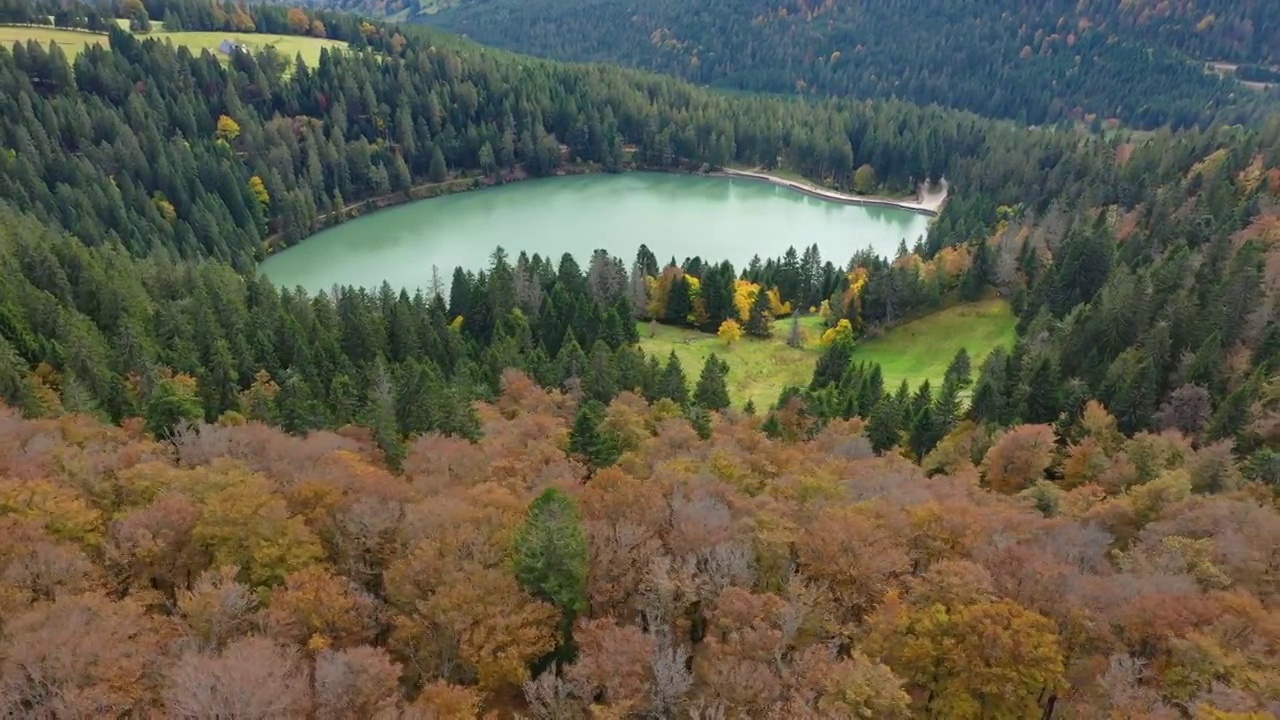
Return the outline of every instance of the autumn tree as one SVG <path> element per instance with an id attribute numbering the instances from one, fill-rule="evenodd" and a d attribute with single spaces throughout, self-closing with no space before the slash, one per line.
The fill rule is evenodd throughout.
<path id="1" fill-rule="evenodd" d="M 311 699 L 306 667 L 298 650 L 280 645 L 266 638 L 250 637 L 236 641 L 223 650 L 209 653 L 188 649 L 166 672 L 165 706 L 169 714 L 186 717 L 247 717 L 296 716 L 309 711 Z"/>
<path id="2" fill-rule="evenodd" d="M 289 8 L 287 15 L 287 23 L 291 34 L 298 35 L 306 35 L 310 27 L 310 20 L 304 10 L 297 7 Z"/>
<path id="3" fill-rule="evenodd" d="M 870 164 L 864 164 L 858 167 L 854 175 L 854 190 L 860 194 L 870 194 L 875 190 L 877 181 L 875 169 Z"/>
<path id="4" fill-rule="evenodd" d="M 1042 714 L 1041 699 L 1049 696 L 1062 684 L 1064 667 L 1060 640 L 1051 621 L 1008 600 L 950 607 L 943 606 L 905 607 L 893 600 L 872 619 L 868 647 L 918 692 L 917 709 L 927 715 L 954 718 L 1023 718 Z"/>
<path id="5" fill-rule="evenodd" d="M 718 337 L 724 341 L 727 345 L 731 345 L 742 337 L 743 331 L 739 323 L 733 319 L 726 319 L 721 323 L 717 332 Z"/>
<path id="6" fill-rule="evenodd" d="M 1054 436 L 1052 428 L 1047 425 L 1023 425 L 1014 428 L 1005 433 L 987 453 L 983 460 L 982 469 L 988 486 L 996 491 L 1010 493 L 1019 491 L 1043 478 L 1045 472 L 1053 462 Z"/>
<path id="7" fill-rule="evenodd" d="M 216 136 L 220 139 L 230 143 L 239 137 L 241 130 L 240 125 L 234 119 L 227 115 L 220 115 L 217 122 Z"/>

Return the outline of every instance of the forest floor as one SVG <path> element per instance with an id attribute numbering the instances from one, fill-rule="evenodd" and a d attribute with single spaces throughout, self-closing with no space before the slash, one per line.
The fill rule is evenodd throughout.
<path id="1" fill-rule="evenodd" d="M 138 34 L 138 38 L 150 38 L 186 46 L 195 54 L 205 49 L 222 58 L 227 57 L 218 49 L 222 41 L 229 40 L 242 44 L 256 53 L 270 44 L 282 57 L 291 60 L 299 53 L 310 68 L 318 65 L 321 48 L 346 48 L 347 43 L 332 39 L 248 32 L 163 31 L 163 23 L 153 23 L 153 32 Z M 8 47 L 14 43 L 35 40 L 46 47 L 50 42 L 56 43 L 71 60 L 88 45 L 97 44 L 105 47 L 108 43 L 107 34 L 83 30 L 31 25 L 0 25 L 0 44 Z"/>
<path id="2" fill-rule="evenodd" d="M 821 351 L 822 318 L 814 315 L 799 319 L 807 339 L 803 348 L 792 348 L 786 344 L 791 318 L 775 321 L 772 338 L 764 340 L 745 337 L 730 346 L 713 334 L 656 324 L 639 324 L 642 349 L 664 361 L 670 352 L 676 352 L 692 388 L 708 356 L 713 352 L 729 363 L 728 387 L 733 405 L 739 408 L 751 399 L 760 410 L 772 406 L 787 385 L 807 386 Z M 936 388 L 941 382 L 948 363 L 962 346 L 969 352 L 975 375 L 984 357 L 997 346 L 1013 347 L 1016 319 L 1008 303 L 1000 298 L 956 305 L 893 328 L 879 337 L 860 340 L 853 360 L 880 363 L 887 388 L 893 389 L 905 379 L 914 388 L 926 379 Z"/>
<path id="3" fill-rule="evenodd" d="M 948 187 L 945 179 L 932 188 L 923 186 L 915 198 L 895 198 L 883 196 L 850 194 L 823 187 L 793 173 L 745 169 L 725 168 L 718 173 L 727 176 L 761 180 L 806 194 L 831 201 L 852 204 L 894 207 L 935 216 L 940 212 L 948 197 Z"/>

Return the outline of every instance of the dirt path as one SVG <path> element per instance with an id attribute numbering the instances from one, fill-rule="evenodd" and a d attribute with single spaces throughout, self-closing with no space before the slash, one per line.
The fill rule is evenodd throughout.
<path id="1" fill-rule="evenodd" d="M 853 195 L 824 188 L 812 183 L 785 178 L 759 171 L 726 168 L 713 174 L 730 177 L 736 177 L 759 180 L 797 191 L 809 195 L 836 202 L 861 205 L 895 207 L 936 217 L 948 198 L 948 185 L 945 178 L 932 188 L 922 185 L 918 193 L 917 201 L 901 200 L 885 197 Z"/>

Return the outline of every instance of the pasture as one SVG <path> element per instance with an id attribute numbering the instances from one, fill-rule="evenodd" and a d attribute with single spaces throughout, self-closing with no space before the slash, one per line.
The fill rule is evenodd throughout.
<path id="1" fill-rule="evenodd" d="M 729 363 L 728 387 L 733 405 L 739 408 L 751 399 L 760 410 L 772 405 L 787 385 L 807 386 L 821 351 L 822 320 L 814 315 L 799 320 L 807 339 L 804 348 L 792 348 L 785 343 L 792 321 L 788 318 L 774 322 L 773 337 L 765 340 L 746 337 L 730 345 L 713 335 L 671 326 L 639 324 L 642 349 L 664 361 L 672 351 L 676 352 L 692 388 L 708 356 L 713 352 Z M 897 327 L 880 336 L 859 340 L 853 361 L 880 363 L 887 388 L 893 389 L 905 379 L 913 388 L 928 379 L 934 387 L 940 385 L 948 363 L 962 346 L 969 352 L 975 375 L 983 359 L 997 346 L 1013 346 L 1016 320 L 1008 303 L 998 298 L 953 306 Z"/>

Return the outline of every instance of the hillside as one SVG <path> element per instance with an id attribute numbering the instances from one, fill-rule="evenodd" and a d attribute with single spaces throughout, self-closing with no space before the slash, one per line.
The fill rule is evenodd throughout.
<path id="1" fill-rule="evenodd" d="M 313 66 L 257 50 L 225 59 L 126 33 L 94 6 L 8 0 L 9 18 L 53 14 L 65 26 L 111 32 L 75 55 L 35 42 L 0 48 L 0 399 L 0 717 L 662 717 L 1256 720 L 1280 710 L 1280 114 L 1257 124 L 1136 133 L 1030 128 L 957 110 L 902 102 L 726 95 L 660 74 L 515 56 L 421 27 L 400 27 L 331 12 L 200 0 L 156 0 L 167 30 L 319 36 L 348 45 Z M 443 268 L 424 293 L 383 286 L 281 289 L 259 272 L 266 248 L 300 243 L 337 217 L 428 186 L 434 191 L 557 175 L 567 166 L 584 173 L 760 167 L 836 190 L 900 191 L 946 176 L 949 198 L 918 245 L 823 258 L 816 243 L 734 265 L 698 255 L 698 227 L 687 230 L 688 256 L 661 263 L 644 244 L 625 257 L 527 254 L 512 232 L 481 267 Z M 790 308 L 814 308 L 830 336 L 808 374 L 750 415 L 729 397 L 732 366 L 646 354 L 639 330 L 764 346 Z M 1006 346 L 979 360 L 952 351 L 973 339 Z M 932 382 L 892 387 L 888 374 L 925 371 Z"/>
<path id="2" fill-rule="evenodd" d="M 452 5 L 417 19 L 502 47 L 561 60 L 612 62 L 650 69 L 718 87 L 766 92 L 902 99 L 966 109 L 988 116 L 1011 118 L 1034 124 L 1051 124 L 1066 119 L 1114 118 L 1138 128 L 1202 124 L 1216 118 L 1231 122 L 1257 117 L 1275 102 L 1256 99 L 1237 82 L 1222 81 L 1194 59 L 1270 64 L 1276 61 L 1280 23 L 1265 3 L 1105 3 L 937 0 L 812 2 L 748 0 L 658 0 L 640 5 L 620 0 L 473 0 Z"/>

